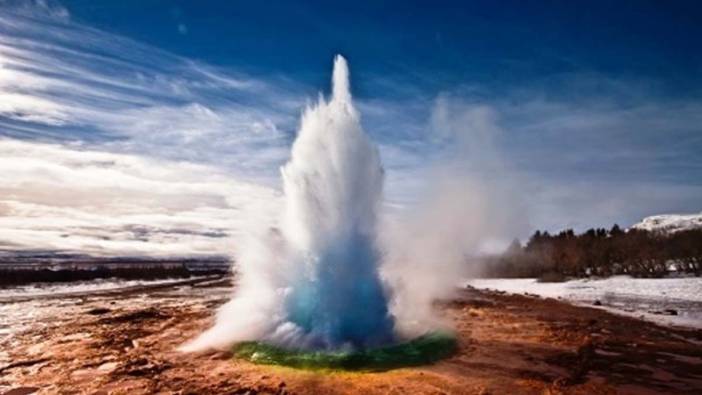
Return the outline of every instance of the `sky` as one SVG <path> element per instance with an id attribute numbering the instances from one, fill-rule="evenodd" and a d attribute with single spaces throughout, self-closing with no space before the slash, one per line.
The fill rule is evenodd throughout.
<path id="1" fill-rule="evenodd" d="M 303 109 L 328 92 L 333 55 L 344 54 L 350 65 L 353 94 L 366 130 L 379 147 L 386 174 L 385 203 L 394 210 L 410 210 L 426 190 L 437 164 L 459 157 L 468 172 L 509 185 L 511 198 L 504 210 L 519 212 L 512 234 L 524 238 L 536 229 L 558 230 L 632 224 L 651 214 L 702 212 L 702 24 L 702 5 L 691 1 L 577 1 L 347 2 L 320 2 L 0 0 L 0 249 L 42 249 L 125 255 L 166 255 L 227 254 L 239 238 L 276 217 L 281 201 L 279 167 L 287 161 Z"/>

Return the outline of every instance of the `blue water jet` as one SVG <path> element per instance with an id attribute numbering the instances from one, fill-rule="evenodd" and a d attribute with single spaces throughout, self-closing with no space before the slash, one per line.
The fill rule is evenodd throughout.
<path id="1" fill-rule="evenodd" d="M 384 174 L 378 152 L 361 127 L 359 114 L 354 107 L 349 89 L 348 67 L 344 58 L 338 55 L 334 65 L 332 97 L 330 101 L 321 100 L 316 106 L 307 109 L 303 115 L 300 130 L 293 146 L 291 159 L 282 170 L 286 203 L 286 213 L 283 230 L 297 274 L 290 285 L 290 291 L 284 303 L 286 319 L 302 334 L 303 343 L 307 348 L 372 347 L 393 341 L 394 322 L 388 311 L 388 298 L 378 273 L 379 256 L 376 246 L 376 216 L 381 199 Z"/>

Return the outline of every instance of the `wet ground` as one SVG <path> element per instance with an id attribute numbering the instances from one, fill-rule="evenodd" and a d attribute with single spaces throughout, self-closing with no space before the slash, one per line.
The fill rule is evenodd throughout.
<path id="1" fill-rule="evenodd" d="M 316 372 L 257 365 L 231 358 L 227 353 L 182 354 L 175 349 L 211 324 L 216 307 L 225 302 L 230 292 L 228 281 L 210 279 L 153 288 L 134 288 L 123 292 L 71 295 L 33 300 L 0 300 L 0 394 L 204 394 L 409 394 L 591 394 L 702 393 L 702 331 L 664 327 L 597 309 L 573 306 L 556 300 L 466 289 L 455 300 L 439 306 L 443 312 L 454 320 L 460 348 L 454 356 L 433 365 L 370 373 Z"/>

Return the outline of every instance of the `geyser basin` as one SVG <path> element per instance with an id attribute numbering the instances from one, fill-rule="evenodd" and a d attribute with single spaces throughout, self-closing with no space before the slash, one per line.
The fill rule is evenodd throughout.
<path id="1" fill-rule="evenodd" d="M 458 346 L 454 335 L 447 332 L 433 332 L 406 342 L 371 349 L 351 351 L 314 351 L 298 349 L 289 349 L 261 342 L 243 342 L 236 345 L 233 350 L 235 356 L 258 364 L 273 365 L 279 365 L 303 369 L 320 369 L 366 371 L 382 371 L 396 368 L 429 364 L 452 355 Z"/>

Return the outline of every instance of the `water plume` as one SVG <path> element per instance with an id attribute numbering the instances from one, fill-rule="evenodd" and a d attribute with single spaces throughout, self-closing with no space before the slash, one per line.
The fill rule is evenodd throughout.
<path id="1" fill-rule="evenodd" d="M 338 55 L 334 62 L 331 100 L 320 99 L 317 104 L 304 110 L 298 135 L 293 145 L 290 161 L 281 169 L 285 199 L 285 206 L 279 229 L 269 230 L 265 236 L 252 239 L 238 257 L 239 284 L 234 298 L 220 309 L 215 326 L 183 349 L 226 348 L 237 341 L 261 340 L 282 346 L 310 349 L 361 349 L 379 346 L 394 341 L 394 321 L 388 310 L 388 296 L 378 273 L 380 259 L 376 239 L 377 216 L 381 200 L 384 175 L 378 152 L 361 127 L 359 115 L 353 104 L 349 86 L 349 70 L 345 59 Z"/>

